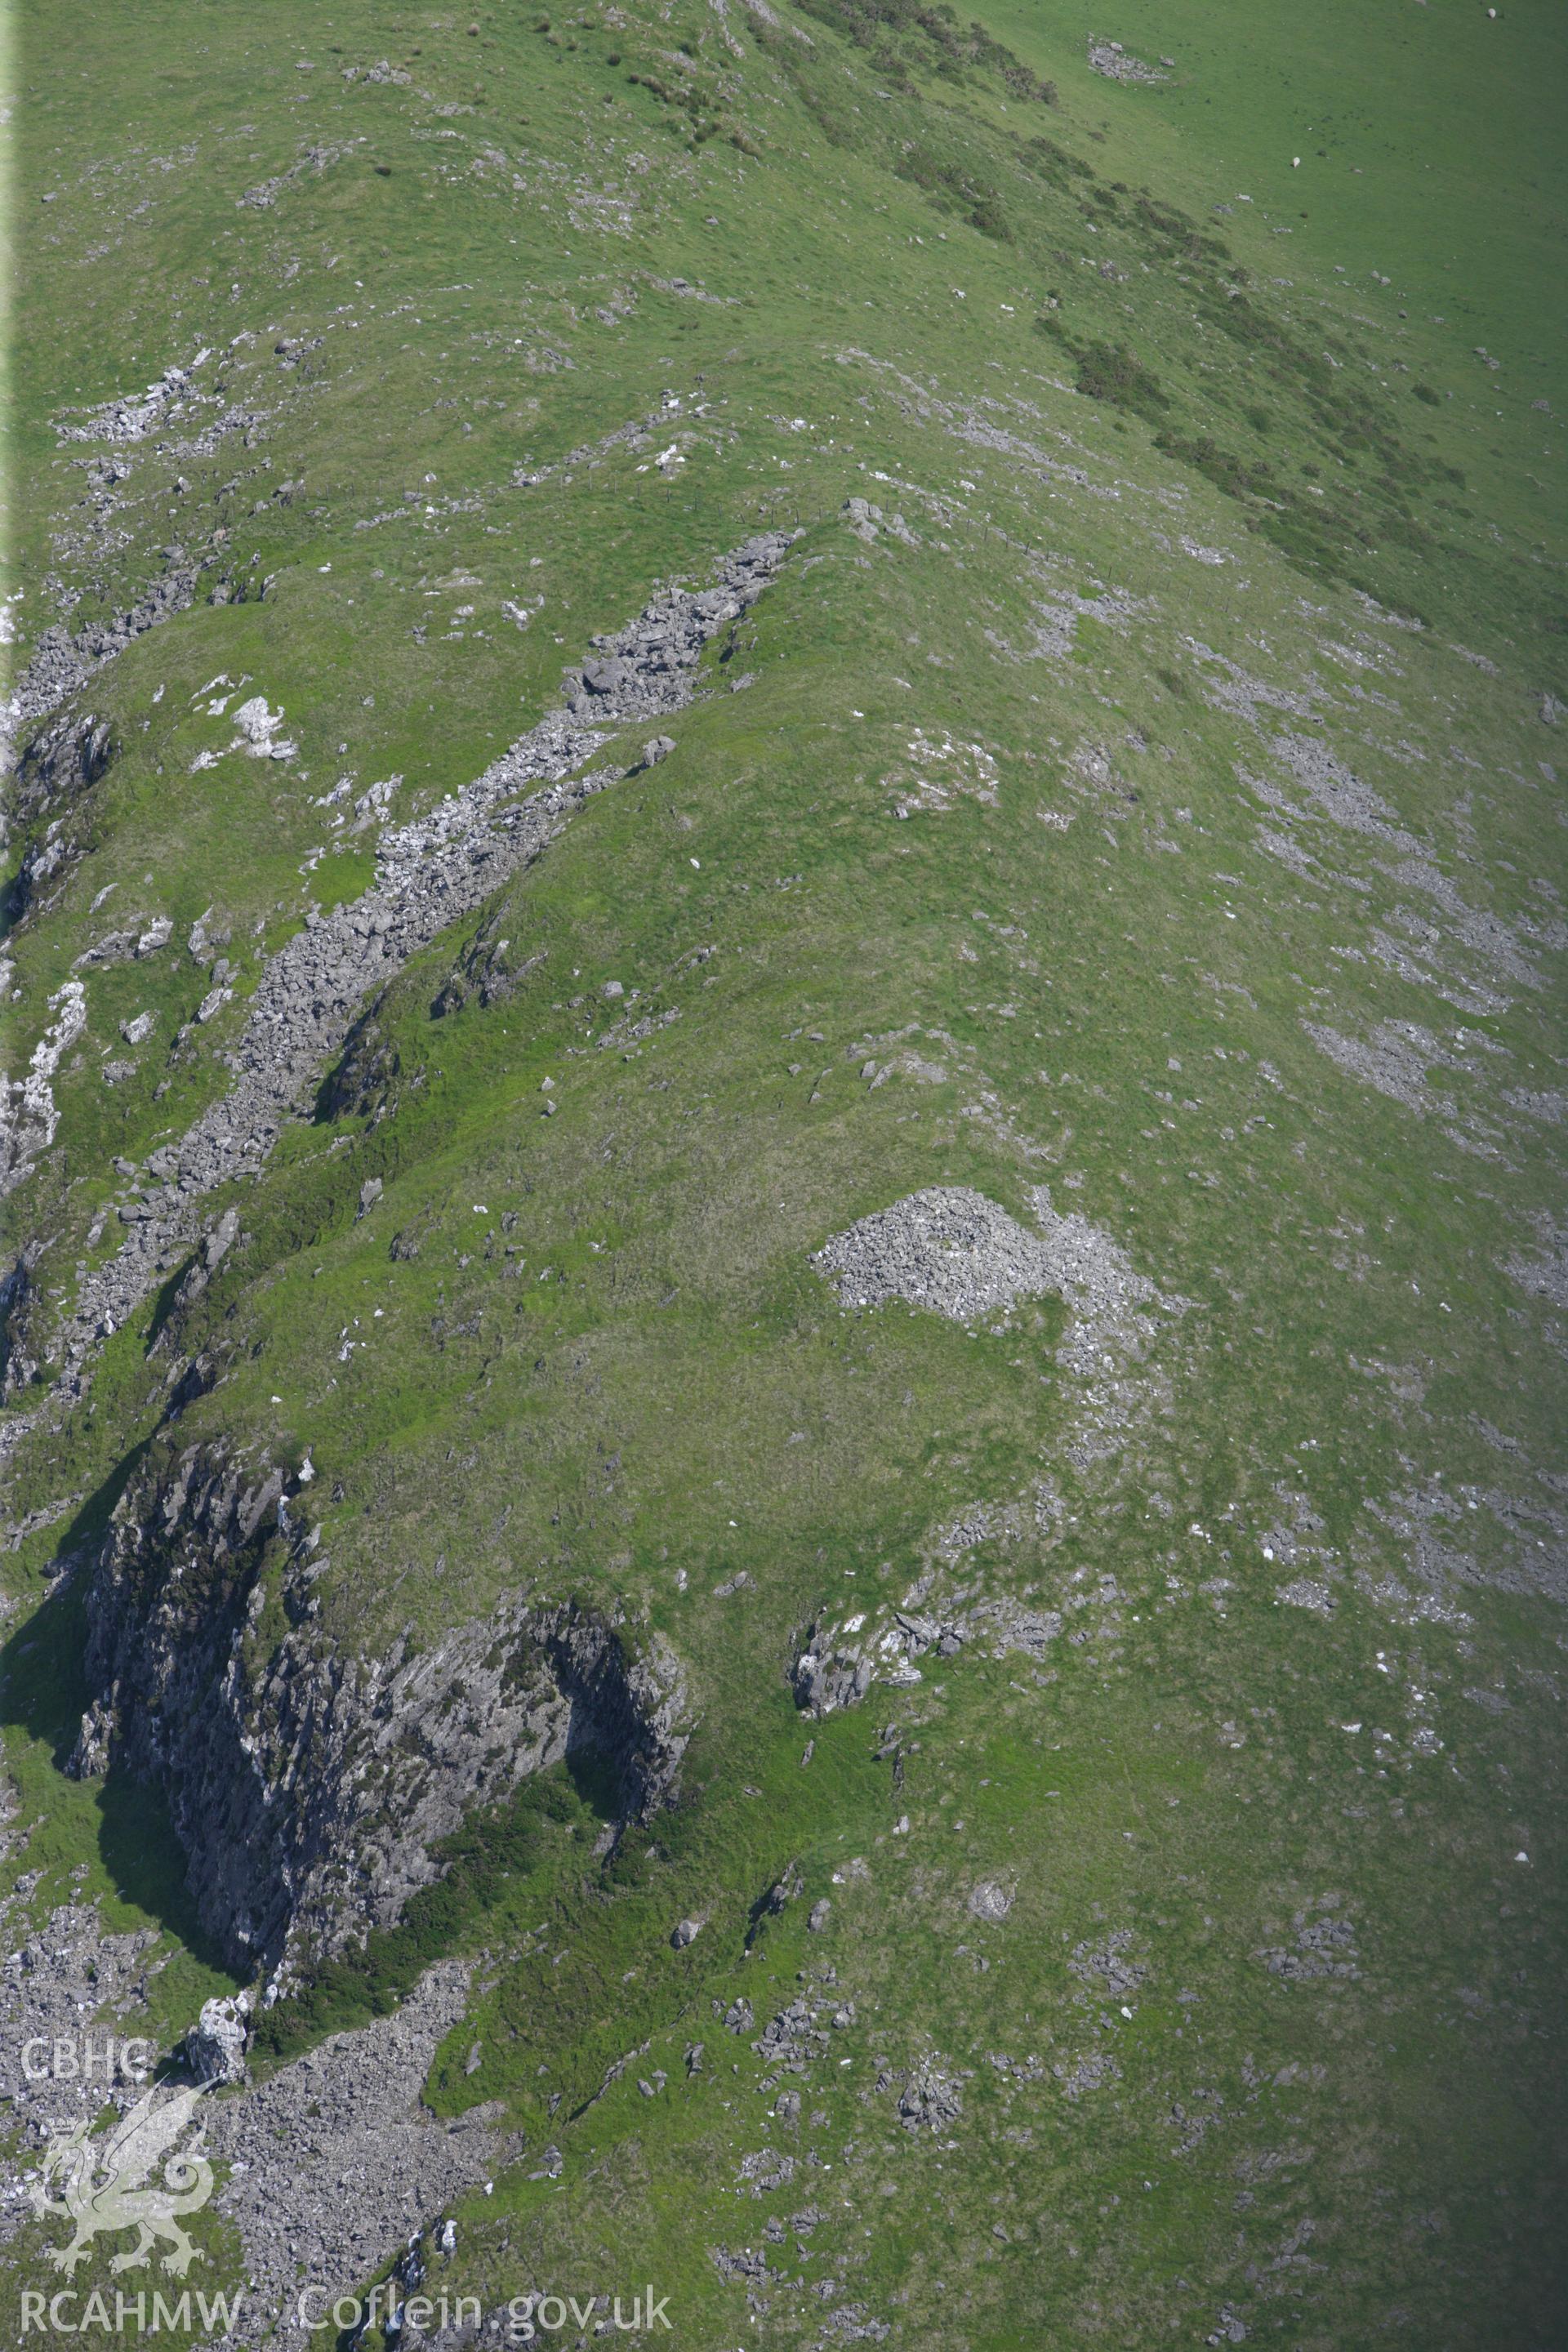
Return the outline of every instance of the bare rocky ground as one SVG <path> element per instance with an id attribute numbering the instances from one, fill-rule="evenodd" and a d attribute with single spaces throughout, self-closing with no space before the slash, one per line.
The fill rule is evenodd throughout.
<path id="1" fill-rule="evenodd" d="M 246 2346 L 300 2347 L 321 2340 L 306 2322 L 375 2274 L 396 2249 L 428 2229 L 455 2197 L 481 2184 L 520 2151 L 479 2107 L 447 2124 L 421 2105 L 421 2090 L 438 2044 L 465 2008 L 470 1969 L 447 1961 L 432 1968 L 396 2012 L 357 2031 L 336 2034 L 258 2084 L 213 2095 L 205 2121 L 205 2151 L 221 2168 L 215 2208 L 237 2225 L 245 2252 Z M 33 2213 L 30 2193 L 50 2141 L 138 2100 L 151 2074 L 169 2058 L 147 2034 L 149 1978 L 163 1963 L 153 1933 L 106 1934 L 93 1906 L 60 1905 L 0 1962 L 0 2107 L 7 2116 L 10 2150 L 0 2168 L 0 2244 L 12 2238 Z M 112 2077 L 107 2068 L 110 2042 L 119 2054 Z M 7 1908 L 26 1899 L 25 1879 Z"/>
<path id="2" fill-rule="evenodd" d="M 489 2110 L 476 2107 L 451 2123 L 440 2122 L 420 2105 L 420 2092 L 437 2047 L 464 2009 L 470 1971 L 448 1961 L 432 1968 L 397 2012 L 356 2032 L 338 2033 L 259 2085 L 219 2104 L 209 2126 L 209 2147 L 230 2169 L 215 2203 L 238 2224 L 246 2248 L 251 2341 L 293 2351 L 321 2339 L 309 2323 L 338 2296 L 352 2294 L 384 2264 L 392 2250 L 424 2230 L 458 2194 L 482 2183 L 521 2149 L 495 2130 Z M 301 2315 L 300 2297 L 316 2292 Z"/>
<path id="3" fill-rule="evenodd" d="M 59 1906 L 0 1960 L 0 2101 L 13 2153 L 0 2165 L 0 2243 L 15 2235 L 32 2212 L 26 2186 L 50 2137 L 75 2129 L 110 2104 L 123 2109 L 138 2095 L 132 2077 L 116 2060 L 112 2076 L 107 2042 L 139 2042 L 145 2032 L 146 1988 L 151 1951 L 159 1940 L 151 1930 L 106 1936 L 95 1907 L 72 1903 Z M 25 1876 L 4 1909 L 14 1915 L 26 1899 L 32 1882 Z M 141 2074 L 153 2059 L 150 2043 L 133 2053 L 131 2062 Z M 83 2068 L 84 2042 L 94 2071 Z"/>

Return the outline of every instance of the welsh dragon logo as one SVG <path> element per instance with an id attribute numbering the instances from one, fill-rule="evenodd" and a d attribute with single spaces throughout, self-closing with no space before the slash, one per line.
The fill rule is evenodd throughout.
<path id="1" fill-rule="evenodd" d="M 69 2243 L 48 2249 L 47 2261 L 70 2276 L 86 2258 L 99 2233 L 137 2231 L 136 2243 L 111 2259 L 110 2271 L 120 2273 L 148 2265 L 156 2242 L 170 2247 L 160 2260 L 163 2271 L 181 2276 L 205 2255 L 192 2242 L 179 2218 L 204 2208 L 215 2187 L 212 2168 L 202 2149 L 203 2129 L 185 2149 L 176 2145 L 190 2125 L 204 2091 L 196 2086 L 165 2098 L 150 2090 L 100 2142 L 93 2138 L 86 2123 L 50 2142 L 40 2179 L 29 2185 L 29 2195 L 37 2211 L 67 2219 L 75 2226 Z M 146 2185 L 162 2161 L 162 2185 Z"/>

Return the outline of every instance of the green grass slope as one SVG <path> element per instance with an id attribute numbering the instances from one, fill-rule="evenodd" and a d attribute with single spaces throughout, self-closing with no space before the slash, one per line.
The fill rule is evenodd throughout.
<path id="1" fill-rule="evenodd" d="M 13 829 L 5 1045 L 18 1075 L 80 984 L 85 1022 L 47 1078 L 53 1125 L 5 1213 L 32 1292 L 13 1420 L 6 1713 L 18 1919 L 79 1885 L 165 1937 L 170 2032 L 219 1981 L 154 1804 L 62 1773 L 84 1705 L 79 1563 L 132 1479 L 209 1440 L 314 1473 L 321 1637 L 351 1654 L 479 1619 L 510 1591 L 614 1609 L 686 1662 L 696 1723 L 678 1805 L 605 1854 L 602 1790 L 558 1779 L 458 1837 L 444 1894 L 268 2018 L 263 2063 L 386 2008 L 437 1954 L 485 1958 L 426 2095 L 444 2116 L 495 2101 L 527 2152 L 460 2210 L 437 2293 L 666 2293 L 680 2345 L 1127 2346 L 1548 2347 L 1561 2338 L 1563 1861 L 1563 730 L 1561 323 L 1539 294 L 1563 211 L 1550 11 L 1187 12 L 1179 37 L 1140 3 L 1111 31 L 1173 79 L 1128 87 L 1089 71 L 1081 11 L 995 0 L 981 27 L 904 1 L 459 11 L 136 4 L 21 17 L 8 467 L 16 676 L 53 623 L 75 637 L 189 565 L 195 599 L 91 675 L 67 707 L 110 728 L 104 772 Z M 235 1198 L 243 1234 L 177 1335 L 205 1379 L 176 1393 L 153 1297 L 63 1395 L 51 1337 L 153 1155 L 216 1100 L 263 963 L 307 917 L 369 887 L 377 826 L 432 809 L 547 709 L 590 642 L 764 526 L 801 534 L 658 766 L 626 775 L 374 1001 L 337 1077 Z M 1086 1366 L 1055 1298 L 994 1327 L 841 1302 L 811 1255 L 857 1219 L 929 1185 L 973 1186 L 1028 1225 L 1039 1189 L 1110 1236 L 1160 1297 L 1141 1343 Z M 788 1673 L 814 1622 L 887 1623 L 917 1585 L 950 1611 L 1008 1602 L 1060 1617 L 1040 1655 L 969 1645 L 817 1722 L 798 1714 Z M 61 436 L 202 352 L 196 408 L 131 442 Z M 240 689 L 282 709 L 290 759 L 229 749 Z M 165 950 L 82 965 L 93 940 L 165 919 Z M 267 1559 L 258 1654 L 282 1631 L 281 1556 Z M 795 2059 L 764 2029 L 799 1998 L 818 2012 Z M 223 929 L 228 1000 L 185 943 Z"/>

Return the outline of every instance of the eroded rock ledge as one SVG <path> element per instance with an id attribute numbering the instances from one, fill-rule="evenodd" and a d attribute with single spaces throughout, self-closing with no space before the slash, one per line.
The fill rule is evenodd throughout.
<path id="1" fill-rule="evenodd" d="M 596 1750 L 616 1767 L 626 1817 L 647 1818 L 672 1794 L 686 1743 L 687 1694 L 679 1660 L 663 1638 L 636 1643 L 625 1623 L 571 1601 L 532 1601 L 522 1593 L 426 1645 L 406 1628 L 383 1653 L 348 1654 L 324 1632 L 312 1588 L 326 1564 L 290 1514 L 287 1475 L 276 1465 L 195 1446 L 144 1475 L 122 1498 L 89 1575 L 88 1675 L 96 1696 L 84 1717 L 70 1769 L 85 1777 L 119 1765 L 165 1791 L 203 1923 L 238 1970 L 276 1969 L 336 1951 L 398 1918 L 413 1892 L 440 1874 L 430 1851 L 472 1809 L 503 1800 L 524 1778 L 577 1748 Z"/>

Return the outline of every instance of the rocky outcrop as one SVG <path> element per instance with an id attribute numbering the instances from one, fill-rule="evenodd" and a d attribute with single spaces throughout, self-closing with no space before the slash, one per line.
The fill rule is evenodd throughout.
<path id="1" fill-rule="evenodd" d="M 162 1788 L 190 1864 L 190 1882 L 204 1925 L 241 1970 L 309 1962 L 397 1920 L 413 1892 L 440 1874 L 430 1850 L 472 1810 L 503 1800 L 524 1777 L 582 1748 L 614 1763 L 626 1817 L 647 1817 L 671 1794 L 685 1746 L 686 1688 L 678 1659 L 662 1639 L 638 1649 L 623 1624 L 572 1601 L 534 1603 L 523 1593 L 426 1645 L 407 1628 L 384 1652 L 349 1654 L 323 1632 L 315 1587 L 326 1565 L 289 1510 L 297 1482 L 277 1465 L 193 1446 L 132 1487 L 117 1508 L 87 1591 L 89 1683 L 99 1694 L 84 1716 L 71 1769 L 82 1777 L 119 1765 Z"/>
<path id="2" fill-rule="evenodd" d="M 53 1142 L 59 1118 L 50 1081 L 87 1024 L 84 983 L 70 978 L 51 992 L 47 1003 L 52 1020 L 34 1047 L 25 1075 L 14 1080 L 0 1076 L 0 1199 L 24 1181 L 37 1159 Z"/>
<path id="3" fill-rule="evenodd" d="M 186 2032 L 180 2052 L 190 2072 L 203 2087 L 237 2083 L 245 2079 L 251 1997 L 243 1990 L 236 1999 L 215 1997 L 203 2004 L 197 2022 Z"/>
<path id="4" fill-rule="evenodd" d="M 88 625 L 74 635 L 58 623 L 43 632 L 14 690 L 5 718 L 10 728 L 19 727 L 51 711 L 87 683 L 91 675 L 145 632 L 187 609 L 194 602 L 202 565 L 172 550 L 165 558 L 167 568 L 130 609 Z"/>
<path id="5" fill-rule="evenodd" d="M 80 854 L 80 843 L 64 830 L 64 819 L 55 819 L 42 835 L 28 845 L 0 903 L 0 917 L 12 929 L 19 925 L 43 902 L 49 885 L 62 879 Z"/>
<path id="6" fill-rule="evenodd" d="M 69 801 L 99 781 L 109 765 L 116 749 L 109 721 L 89 713 L 82 716 L 69 715 L 35 734 L 21 755 L 14 790 L 13 816 L 19 824 L 30 824 L 41 812 L 62 800 Z"/>
<path id="7" fill-rule="evenodd" d="M 870 1688 L 876 1671 L 872 1658 L 865 1652 L 837 1642 L 826 1625 L 818 1622 L 809 1630 L 803 1650 L 792 1665 L 790 1677 L 798 1707 L 817 1717 L 860 1702 Z"/>
<path id="8" fill-rule="evenodd" d="M 40 1314 L 40 1295 L 35 1276 L 45 1245 L 36 1238 L 26 1244 L 4 1276 L 0 1276 L 0 1397 L 8 1397 L 37 1375 L 37 1342 L 34 1329 Z"/>
<path id="9" fill-rule="evenodd" d="M 998 1659 L 1015 1653 L 1038 1661 L 1061 1632 L 1063 1621 L 1059 1611 L 1031 1608 L 1005 1594 L 937 1611 L 879 1605 L 836 1622 L 825 1618 L 813 1624 L 789 1672 L 797 1708 L 816 1718 L 864 1701 L 875 1683 L 906 1688 L 923 1680 L 915 1661 L 928 1655 L 940 1664 L 971 1649 Z"/>

